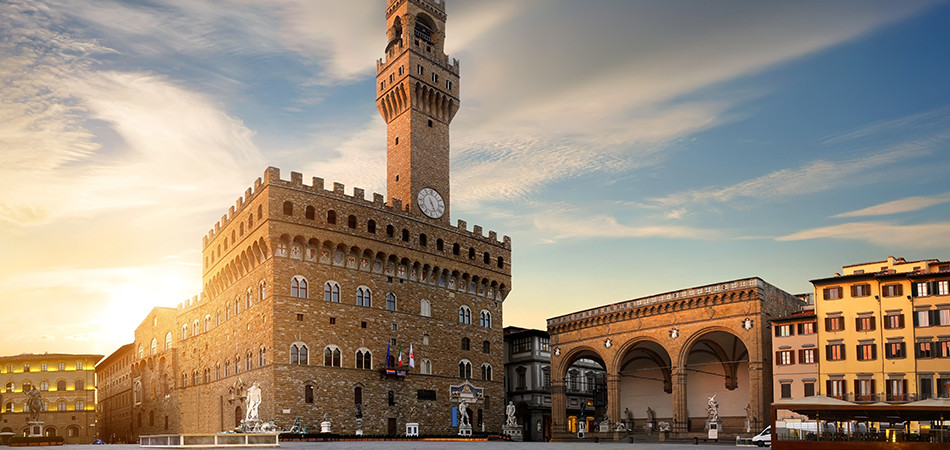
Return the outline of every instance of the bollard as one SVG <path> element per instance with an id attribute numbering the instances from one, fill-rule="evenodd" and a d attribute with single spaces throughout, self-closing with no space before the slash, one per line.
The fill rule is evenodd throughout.
<path id="1" fill-rule="evenodd" d="M 699 442 L 698 437 L 694 437 L 693 439 L 693 443 L 694 445 L 698 445 Z"/>

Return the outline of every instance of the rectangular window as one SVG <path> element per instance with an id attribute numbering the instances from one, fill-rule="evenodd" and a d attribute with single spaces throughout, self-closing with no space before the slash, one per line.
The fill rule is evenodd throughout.
<path id="1" fill-rule="evenodd" d="M 926 297 L 930 295 L 928 287 L 929 287 L 929 282 L 915 282 L 916 292 L 916 297 Z"/>
<path id="2" fill-rule="evenodd" d="M 827 380 L 826 390 L 826 394 L 830 397 L 841 399 L 846 395 L 845 388 L 844 380 L 839 380 Z"/>
<path id="3" fill-rule="evenodd" d="M 937 396 L 941 398 L 950 398 L 950 378 L 939 378 L 937 381 Z"/>
<path id="4" fill-rule="evenodd" d="M 868 361 L 876 359 L 876 344 L 859 344 L 857 347 L 858 361 Z"/>
<path id="5" fill-rule="evenodd" d="M 540 351 L 545 352 L 550 352 L 550 338 L 544 337 L 539 338 L 540 344 Z"/>
<path id="6" fill-rule="evenodd" d="M 934 354 L 933 349 L 933 342 L 929 341 L 917 342 L 917 358 L 933 358 Z"/>
<path id="7" fill-rule="evenodd" d="M 950 295 L 950 281 L 945 280 L 937 282 L 937 287 L 936 291 L 937 295 Z"/>
<path id="8" fill-rule="evenodd" d="M 418 75 L 423 75 L 424 73 L 424 68 L 422 65 L 418 65 L 417 67 L 417 71 Z"/>
<path id="9" fill-rule="evenodd" d="M 885 329 L 900 329 L 904 328 L 904 318 L 903 314 L 888 314 L 885 318 Z"/>
<path id="10" fill-rule="evenodd" d="M 891 379 L 887 380 L 886 391 L 887 401 L 893 402 L 896 401 L 908 401 L 907 392 L 907 380 L 903 379 Z"/>
<path id="11" fill-rule="evenodd" d="M 933 397 L 933 379 L 929 377 L 921 377 L 918 384 L 919 392 L 918 400 L 925 400 Z"/>
<path id="12" fill-rule="evenodd" d="M 58 370 L 60 371 L 64 371 L 65 369 L 65 363 L 58 363 Z"/>
<path id="13" fill-rule="evenodd" d="M 804 396 L 808 397 L 810 396 L 814 396 L 815 394 L 815 383 L 813 382 L 805 382 L 804 385 Z"/>
<path id="14" fill-rule="evenodd" d="M 866 297 L 870 296 L 870 284 L 860 284 L 851 286 L 851 297 Z"/>
<path id="15" fill-rule="evenodd" d="M 826 359 L 829 361 L 834 361 L 843 360 L 845 357 L 845 348 L 844 344 L 830 344 L 826 346 Z"/>
<path id="16" fill-rule="evenodd" d="M 930 319 L 930 310 L 919 310 L 914 312 L 916 321 L 916 327 L 927 327 L 931 326 Z"/>
<path id="17" fill-rule="evenodd" d="M 844 330 L 844 316 L 838 316 L 836 317 L 829 317 L 825 319 L 826 331 L 833 332 L 840 331 Z"/>
<path id="18" fill-rule="evenodd" d="M 835 287 L 823 288 L 823 300 L 831 300 L 840 299 L 842 296 L 842 288 L 839 286 Z"/>
<path id="19" fill-rule="evenodd" d="M 804 364 L 812 364 L 816 362 L 816 357 L 817 349 L 811 348 L 813 349 L 805 349 L 799 350 L 799 363 Z"/>
<path id="20" fill-rule="evenodd" d="M 938 311 L 937 316 L 938 320 L 938 324 L 942 326 L 950 325 L 950 309 L 942 309 Z"/>
<path id="21" fill-rule="evenodd" d="M 944 358 L 950 358 L 950 340 L 942 340 L 938 342 L 938 353 L 939 357 Z"/>
<path id="22" fill-rule="evenodd" d="M 791 324 L 780 325 L 776 326 L 775 331 L 775 337 L 785 337 L 793 335 L 792 326 Z"/>
<path id="23" fill-rule="evenodd" d="M 452 81 L 448 80 L 446 80 L 446 89 L 449 91 L 451 91 L 453 87 L 453 85 Z"/>
<path id="24" fill-rule="evenodd" d="M 797 327 L 799 335 L 806 335 L 815 333 L 815 322 L 807 322 L 805 323 L 799 323 Z"/>
<path id="25" fill-rule="evenodd" d="M 781 383 L 781 398 L 785 399 L 789 399 L 792 398 L 791 388 L 791 384 L 789 383 Z"/>
<path id="26" fill-rule="evenodd" d="M 518 353 L 531 351 L 532 347 L 531 337 L 524 337 L 512 340 L 512 353 Z"/>
<path id="27" fill-rule="evenodd" d="M 902 284 L 890 284 L 882 286 L 882 295 L 885 297 L 897 297 L 903 295 L 902 288 Z"/>
<path id="28" fill-rule="evenodd" d="M 855 401 L 863 402 L 874 401 L 875 388 L 875 380 L 871 379 L 859 379 L 855 381 Z"/>
<path id="29" fill-rule="evenodd" d="M 437 83 L 439 78 L 437 73 L 432 73 L 432 81 L 433 83 Z"/>
<path id="30" fill-rule="evenodd" d="M 776 360 L 779 365 L 791 365 L 795 363 L 794 353 L 790 350 L 781 351 L 777 352 L 776 356 Z"/>
<path id="31" fill-rule="evenodd" d="M 23 372 L 30 372 L 31 367 L 30 364 L 24 364 L 23 367 Z"/>
<path id="32" fill-rule="evenodd" d="M 886 359 L 895 359 L 904 358 L 906 355 L 906 347 L 904 342 L 890 342 L 886 344 Z"/>
<path id="33" fill-rule="evenodd" d="M 48 366 L 47 363 L 41 363 L 41 371 L 45 372 L 46 371 L 48 370 Z"/>
<path id="34" fill-rule="evenodd" d="M 871 316 L 861 317 L 856 318 L 856 327 L 857 331 L 872 331 L 876 329 L 876 323 L 875 318 Z"/>

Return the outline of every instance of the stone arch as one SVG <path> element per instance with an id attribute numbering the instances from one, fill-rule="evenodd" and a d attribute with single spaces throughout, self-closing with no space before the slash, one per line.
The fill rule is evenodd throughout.
<path id="1" fill-rule="evenodd" d="M 744 429 L 745 407 L 753 402 L 753 381 L 751 352 L 755 348 L 748 345 L 737 331 L 729 327 L 711 326 L 692 332 L 685 340 L 679 354 L 679 366 L 683 379 L 681 383 L 682 394 L 685 404 L 685 416 L 692 420 L 695 428 L 697 423 L 701 425 L 707 415 L 706 408 L 708 398 L 715 396 L 719 404 L 719 415 L 723 420 L 723 430 L 737 430 Z"/>

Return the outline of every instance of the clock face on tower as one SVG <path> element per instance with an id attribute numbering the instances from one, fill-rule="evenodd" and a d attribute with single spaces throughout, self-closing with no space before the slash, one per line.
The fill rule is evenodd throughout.
<path id="1" fill-rule="evenodd" d="M 441 218 L 445 211 L 445 204 L 441 195 L 434 189 L 427 187 L 419 190 L 417 197 L 417 202 L 422 212 L 429 217 L 435 219 Z"/>

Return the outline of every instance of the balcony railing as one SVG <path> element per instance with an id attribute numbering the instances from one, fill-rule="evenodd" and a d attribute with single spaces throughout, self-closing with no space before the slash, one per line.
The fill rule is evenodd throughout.
<path id="1" fill-rule="evenodd" d="M 882 393 L 866 394 L 848 393 L 844 395 L 829 396 L 833 398 L 859 403 L 873 403 L 877 402 L 902 403 L 911 402 L 917 400 L 917 394 L 894 394 Z"/>

